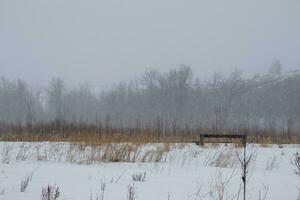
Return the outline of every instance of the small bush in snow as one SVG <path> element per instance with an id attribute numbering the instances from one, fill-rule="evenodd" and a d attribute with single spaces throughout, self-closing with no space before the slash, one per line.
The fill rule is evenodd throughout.
<path id="1" fill-rule="evenodd" d="M 298 195 L 297 200 L 300 200 L 300 186 L 298 189 Z"/>
<path id="2" fill-rule="evenodd" d="M 300 154 L 297 152 L 298 153 L 294 154 L 294 158 L 292 162 L 292 163 L 296 168 L 294 170 L 296 174 L 300 176 Z"/>
<path id="3" fill-rule="evenodd" d="M 18 155 L 17 153 L 16 160 L 24 161 L 27 160 L 29 152 L 29 151 L 31 148 L 31 144 L 26 144 L 24 143 L 20 145 Z"/>
<path id="4" fill-rule="evenodd" d="M 276 168 L 278 168 L 279 164 L 279 161 L 276 156 L 272 156 L 274 157 L 269 158 L 266 165 L 266 170 L 270 171 Z"/>
<path id="5" fill-rule="evenodd" d="M 131 175 L 133 181 L 140 182 L 145 182 L 146 178 L 146 172 L 142 173 L 136 173 Z"/>
<path id="6" fill-rule="evenodd" d="M 171 200 L 171 196 L 169 192 L 168 193 L 168 197 L 167 195 L 168 198 L 166 199 Z"/>
<path id="7" fill-rule="evenodd" d="M 13 148 L 12 146 L 8 145 L 4 145 L 2 149 L 2 162 L 8 164 L 9 164 L 11 155 L 11 151 Z"/>
<path id="8" fill-rule="evenodd" d="M 24 180 L 21 181 L 21 192 L 25 192 L 25 191 L 28 186 L 30 178 L 27 176 L 26 176 Z"/>
<path id="9" fill-rule="evenodd" d="M 224 168 L 233 167 L 236 162 L 237 161 L 235 156 L 234 156 L 233 152 L 229 151 L 227 152 L 220 152 L 217 154 L 215 159 L 208 164 L 211 166 Z"/>
<path id="10" fill-rule="evenodd" d="M 24 180 L 21 181 L 21 192 L 25 192 L 25 191 L 28 186 L 30 180 L 31 182 L 32 176 L 33 175 L 31 172 L 31 174 L 25 177 Z"/>
<path id="11" fill-rule="evenodd" d="M 128 185 L 127 200 L 136 200 L 137 198 L 136 191 L 136 189 L 133 183 L 132 185 Z"/>
<path id="12" fill-rule="evenodd" d="M 105 183 L 101 183 L 100 194 L 101 195 L 96 194 L 95 199 L 94 197 L 92 193 L 91 192 L 90 199 L 91 200 L 104 200 L 104 195 L 106 187 L 106 184 Z"/>
<path id="13" fill-rule="evenodd" d="M 21 192 L 25 192 L 26 189 L 29 183 L 29 178 L 27 177 L 25 177 L 25 179 L 21 181 Z"/>
<path id="14" fill-rule="evenodd" d="M 91 192 L 90 196 L 90 200 L 100 200 L 99 196 L 96 194 L 94 199 L 94 196 Z"/>
<path id="15" fill-rule="evenodd" d="M 106 184 L 105 183 L 101 183 L 101 189 L 100 187 L 101 191 L 100 199 L 103 200 L 104 200 L 104 195 L 106 187 Z"/>
<path id="16" fill-rule="evenodd" d="M 42 191 L 41 200 L 57 200 L 59 197 L 60 196 L 59 187 L 58 187 L 55 185 L 51 186 L 53 185 L 49 185 L 46 187 L 42 188 Z"/>
<path id="17" fill-rule="evenodd" d="M 261 190 L 259 190 L 259 200 L 266 200 L 267 199 L 268 189 L 269 189 L 268 186 L 264 185 L 263 184 L 263 189 Z"/>

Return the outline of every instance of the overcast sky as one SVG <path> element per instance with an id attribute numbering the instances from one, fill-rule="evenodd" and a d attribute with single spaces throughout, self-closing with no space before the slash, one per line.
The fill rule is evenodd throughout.
<path id="1" fill-rule="evenodd" d="M 146 69 L 158 69 L 162 71 L 177 67 L 182 64 L 190 65 L 194 70 L 195 76 L 206 77 L 217 71 L 225 72 L 236 68 L 242 70 L 246 74 L 265 73 L 273 60 L 278 59 L 282 62 L 285 70 L 300 69 L 300 0 L 251 0 L 247 1 L 235 0 L 124 0 L 0 0 L 0 76 L 14 79 L 21 78 L 33 85 L 44 85 L 54 76 L 63 77 L 69 85 L 87 82 L 94 84 L 111 84 L 123 80 L 127 80 L 138 76 Z"/>

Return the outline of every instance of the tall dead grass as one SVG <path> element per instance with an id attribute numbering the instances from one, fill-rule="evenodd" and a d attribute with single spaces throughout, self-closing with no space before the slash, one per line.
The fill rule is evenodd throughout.
<path id="1" fill-rule="evenodd" d="M 116 162 L 165 162 L 168 156 L 168 152 L 172 149 L 169 144 L 158 144 L 152 145 L 128 143 L 112 143 L 108 144 L 92 145 L 84 143 L 70 143 L 66 142 L 62 143 L 53 142 L 41 143 L 31 143 L 11 144 L 3 143 L 3 151 L 0 155 L 0 161 L 3 163 L 9 163 L 12 161 L 25 161 L 29 160 L 34 161 L 43 161 L 66 162 L 80 164 L 86 164 Z"/>
<path id="2" fill-rule="evenodd" d="M 171 127 L 160 127 L 153 126 L 125 128 L 109 127 L 103 127 L 100 125 L 80 123 L 71 123 L 60 121 L 54 121 L 54 122 L 25 125 L 0 124 L 0 141 L 26 141 L 35 142 L 48 141 L 81 142 L 92 145 L 94 144 L 99 145 L 98 144 L 128 142 L 137 144 L 154 143 L 190 143 L 199 141 L 199 134 L 216 134 L 215 129 L 207 127 L 202 127 L 192 128 L 188 126 L 181 128 L 172 129 Z M 248 143 L 273 144 L 300 144 L 300 132 L 295 130 L 292 134 L 290 133 L 274 131 L 273 129 L 267 129 L 250 128 L 246 129 L 227 129 L 216 133 L 219 134 L 230 134 L 243 133 L 248 135 Z M 211 143 L 218 143 L 218 139 L 214 139 Z"/>

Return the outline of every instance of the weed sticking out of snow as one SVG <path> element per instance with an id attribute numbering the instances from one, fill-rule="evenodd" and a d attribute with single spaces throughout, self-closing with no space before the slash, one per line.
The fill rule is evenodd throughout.
<path id="1" fill-rule="evenodd" d="M 126 170 L 122 170 L 124 171 L 115 177 L 112 177 L 110 183 L 112 183 L 117 184 L 122 177 L 123 177 L 126 172 Z"/>
<path id="2" fill-rule="evenodd" d="M 138 182 L 145 182 L 146 180 L 146 172 L 142 172 L 138 173 L 135 173 L 131 175 L 133 181 Z"/>
<path id="3" fill-rule="evenodd" d="M 209 166 L 219 167 L 224 168 L 230 168 L 234 167 L 237 163 L 238 160 L 237 159 L 234 149 L 227 149 L 225 150 L 220 152 L 216 152 L 216 153 L 212 161 L 209 162 Z"/>
<path id="4" fill-rule="evenodd" d="M 104 200 L 104 198 L 106 187 L 106 183 L 101 183 L 100 190 L 100 194 L 96 193 L 94 196 L 92 192 L 90 195 L 90 200 Z"/>
<path id="5" fill-rule="evenodd" d="M 127 190 L 127 200 L 136 200 L 137 198 L 136 188 L 134 184 L 134 182 L 132 185 L 128 185 Z"/>
<path id="6" fill-rule="evenodd" d="M 279 167 L 280 162 L 278 158 L 276 157 L 278 156 L 274 156 L 270 158 L 269 158 L 266 165 L 266 170 L 269 171 L 270 171 Z"/>
<path id="7" fill-rule="evenodd" d="M 31 146 L 30 142 L 29 144 L 27 143 L 22 143 L 19 148 L 19 151 L 16 157 L 16 160 L 19 161 L 23 161 L 27 160 L 28 157 L 30 152 Z"/>
<path id="8" fill-rule="evenodd" d="M 300 200 L 300 187 L 297 188 L 298 192 L 297 200 Z"/>
<path id="9" fill-rule="evenodd" d="M 13 146 L 6 144 L 4 144 L 2 150 L 2 163 L 8 164 L 10 163 L 11 155 L 12 152 L 11 151 L 13 150 Z"/>
<path id="10" fill-rule="evenodd" d="M 25 192 L 25 190 L 26 190 L 28 186 L 30 181 L 32 180 L 33 172 L 29 175 L 25 176 L 25 178 L 21 181 L 21 185 L 20 190 L 21 192 Z"/>
<path id="11" fill-rule="evenodd" d="M 298 152 L 294 154 L 294 157 L 292 163 L 295 167 L 294 171 L 296 175 L 297 174 L 299 177 L 300 175 L 300 155 Z"/>
<path id="12" fill-rule="evenodd" d="M 59 198 L 60 194 L 59 187 L 58 187 L 55 185 L 51 186 L 53 185 L 49 185 L 47 186 L 42 188 L 42 191 L 41 200 L 57 200 Z"/>
<path id="13" fill-rule="evenodd" d="M 259 195 L 258 200 L 266 200 L 267 199 L 267 195 L 269 190 L 269 187 L 263 184 L 262 190 L 261 188 L 259 191 Z"/>
<path id="14" fill-rule="evenodd" d="M 171 194 L 168 192 L 167 200 L 171 200 Z"/>

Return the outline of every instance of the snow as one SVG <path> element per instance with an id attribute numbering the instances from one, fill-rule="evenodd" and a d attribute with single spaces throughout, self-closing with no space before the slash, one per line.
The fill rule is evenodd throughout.
<path id="1" fill-rule="evenodd" d="M 47 143 L 0 142 L 0 200 L 40 200 L 42 188 L 49 184 L 59 186 L 60 195 L 59 200 L 88 200 L 100 198 L 102 193 L 101 186 L 105 185 L 104 194 L 104 200 L 127 200 L 128 186 L 133 186 L 137 196 L 136 200 L 186 200 L 217 199 L 223 191 L 223 199 L 242 199 L 241 167 L 237 155 L 242 153 L 242 149 L 231 145 L 212 145 L 205 147 L 200 147 L 193 144 L 174 144 L 169 147 L 164 144 L 157 144 L 139 145 L 130 154 L 129 162 L 112 162 L 103 160 L 106 146 L 97 147 L 95 152 L 92 147 L 65 143 Z M 278 200 L 289 199 L 297 199 L 298 193 L 297 187 L 300 187 L 300 178 L 293 171 L 294 167 L 291 163 L 294 154 L 300 151 L 300 145 L 285 145 L 281 146 L 273 145 L 267 147 L 251 144 L 247 148 L 248 155 L 253 154 L 248 170 L 247 199 L 258 199 L 266 194 L 266 199 Z M 171 150 L 163 153 L 158 162 L 155 162 L 156 158 L 150 156 L 144 160 L 142 159 L 151 152 L 157 153 L 156 149 L 167 149 Z M 32 177 L 24 193 L 20 191 L 21 181 L 32 174 Z M 146 178 L 144 182 L 132 181 L 132 175 L 146 172 Z M 116 144 L 118 149 L 129 144 Z"/>

